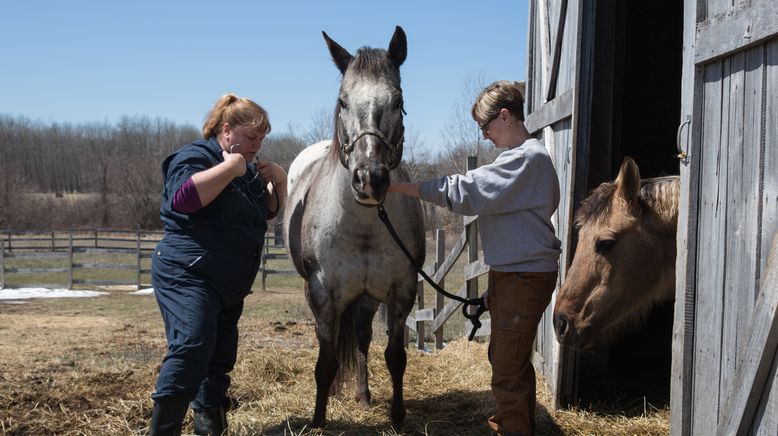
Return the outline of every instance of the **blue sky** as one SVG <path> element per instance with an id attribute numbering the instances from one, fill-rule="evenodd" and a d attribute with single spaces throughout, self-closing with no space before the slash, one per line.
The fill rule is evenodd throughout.
<path id="1" fill-rule="evenodd" d="M 41 1 L 31 0 L 5 2 L 0 20 L 0 51 L 4 63 L 0 70 L 0 114 L 21 115 L 42 122 L 114 122 L 123 115 L 159 117 L 200 127 L 205 114 L 219 95 L 230 92 L 253 99 L 268 109 L 275 133 L 292 130 L 301 134 L 309 128 L 316 113 L 334 107 L 340 76 L 329 55 L 321 35 L 322 29 L 353 54 L 360 46 L 386 48 L 396 25 L 402 25 L 408 37 L 408 57 L 401 70 L 407 115 L 406 126 L 429 150 L 439 148 L 443 129 L 453 113 L 453 106 L 462 100 L 465 81 L 522 80 L 526 79 L 528 1 L 491 3 L 469 0 L 317 1 L 311 0 L 239 1 Z"/>

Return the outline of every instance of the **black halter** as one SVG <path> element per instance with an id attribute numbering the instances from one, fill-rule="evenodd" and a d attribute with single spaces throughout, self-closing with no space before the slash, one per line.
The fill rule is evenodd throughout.
<path id="1" fill-rule="evenodd" d="M 401 137 L 397 144 L 392 144 L 380 130 L 370 128 L 361 130 L 351 141 L 341 141 L 340 129 L 337 129 L 338 133 L 338 138 L 340 145 L 339 151 L 341 163 L 347 168 L 350 155 L 354 149 L 354 144 L 360 139 L 365 136 L 371 135 L 376 137 L 387 147 L 389 162 L 389 168 L 394 169 L 399 165 L 402 154 L 402 149 L 405 137 Z"/>

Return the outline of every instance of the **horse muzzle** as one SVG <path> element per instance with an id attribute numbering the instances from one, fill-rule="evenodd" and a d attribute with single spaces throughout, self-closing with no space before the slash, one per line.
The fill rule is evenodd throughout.
<path id="1" fill-rule="evenodd" d="M 352 192 L 357 202 L 366 206 L 376 206 L 383 204 L 389 185 L 389 171 L 384 165 L 372 167 L 358 167 L 352 171 L 352 183 L 351 181 Z"/>
<path id="2" fill-rule="evenodd" d="M 557 339 L 560 344 L 576 349 L 583 350 L 591 347 L 593 344 L 590 333 L 590 328 L 577 328 L 573 320 L 563 313 L 555 313 L 553 317 L 553 323 Z"/>

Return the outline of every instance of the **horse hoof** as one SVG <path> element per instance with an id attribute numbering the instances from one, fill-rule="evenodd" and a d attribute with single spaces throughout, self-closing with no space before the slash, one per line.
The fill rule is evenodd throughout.
<path id="1" fill-rule="evenodd" d="M 355 400 L 358 404 L 361 409 L 365 411 L 369 410 L 371 406 L 371 396 L 369 392 L 365 394 L 360 393 L 356 393 L 354 398 Z"/>
<path id="2" fill-rule="evenodd" d="M 401 433 L 404 424 L 404 420 L 406 416 L 405 410 L 400 411 L 402 412 L 396 413 L 392 413 L 392 427 L 396 433 Z"/>
<path id="3" fill-rule="evenodd" d="M 366 399 L 358 399 L 358 403 L 360 408 L 364 411 L 366 411 L 370 410 L 371 406 L 371 404 L 370 400 Z"/>
<path id="4" fill-rule="evenodd" d="M 323 419 L 318 419 L 314 418 L 311 422 L 310 424 L 310 428 L 317 429 L 323 429 L 326 425 L 326 419 L 322 418 Z"/>

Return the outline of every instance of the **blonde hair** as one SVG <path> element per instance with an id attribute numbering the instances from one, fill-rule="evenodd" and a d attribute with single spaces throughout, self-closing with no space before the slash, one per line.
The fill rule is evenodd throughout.
<path id="1" fill-rule="evenodd" d="M 524 87 L 523 83 L 503 80 L 494 82 L 481 91 L 472 107 L 471 114 L 474 120 L 481 122 L 492 119 L 497 117 L 501 109 L 505 108 L 518 120 L 524 121 L 524 113 L 523 106 L 524 102 L 523 91 Z"/>
<path id="2" fill-rule="evenodd" d="M 226 123 L 233 127 L 246 124 L 250 125 L 253 128 L 257 128 L 267 134 L 271 132 L 271 127 L 267 113 L 261 106 L 249 99 L 245 98 L 240 98 L 233 94 L 226 94 L 219 98 L 211 110 L 206 117 L 202 132 L 205 139 L 209 139 L 217 136 L 220 132 L 221 126 Z"/>

